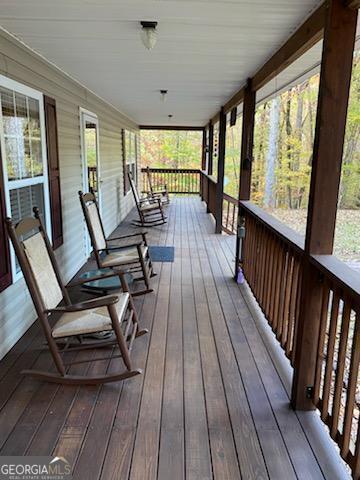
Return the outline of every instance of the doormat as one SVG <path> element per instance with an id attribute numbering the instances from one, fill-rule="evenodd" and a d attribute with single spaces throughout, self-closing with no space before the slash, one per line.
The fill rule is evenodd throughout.
<path id="1" fill-rule="evenodd" d="M 150 257 L 153 262 L 174 262 L 175 247 L 171 246 L 149 246 L 149 253 Z"/>

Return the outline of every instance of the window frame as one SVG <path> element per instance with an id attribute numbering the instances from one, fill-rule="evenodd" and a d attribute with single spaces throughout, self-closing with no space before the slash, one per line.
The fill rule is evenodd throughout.
<path id="1" fill-rule="evenodd" d="M 138 185 L 138 133 L 135 131 L 126 128 L 122 128 L 122 144 L 123 164 L 124 186 L 124 191 L 125 197 L 131 190 L 127 175 L 129 166 L 135 165 L 135 172 L 136 174 L 134 180 L 136 185 Z M 127 142 L 130 148 L 127 150 Z M 129 136 L 129 141 L 127 141 L 127 136 Z"/>
<path id="2" fill-rule="evenodd" d="M 52 242 L 51 216 L 48 169 L 46 136 L 44 103 L 44 98 L 43 93 L 7 77 L 0 74 L 0 86 L 34 99 L 39 102 L 39 114 L 42 156 L 43 170 L 43 175 L 19 180 L 9 180 L 7 168 L 3 119 L 1 97 L 0 98 L 0 142 L 3 172 L 4 192 L 6 212 L 7 216 L 11 217 L 11 213 L 10 192 L 16 189 L 40 184 L 44 185 L 43 186 L 45 225 L 48 237 Z M 10 260 L 12 276 L 12 285 L 23 277 L 22 271 L 16 272 L 16 258 L 13 246 L 10 243 Z"/>

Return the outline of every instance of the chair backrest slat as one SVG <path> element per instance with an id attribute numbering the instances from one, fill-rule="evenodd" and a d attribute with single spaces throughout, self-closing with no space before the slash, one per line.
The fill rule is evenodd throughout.
<path id="1" fill-rule="evenodd" d="M 104 230 L 102 222 L 100 215 L 96 197 L 94 192 L 83 193 L 82 191 L 79 191 L 78 194 L 88 230 L 90 237 L 92 246 L 94 250 L 95 256 L 99 265 L 100 259 L 100 255 L 99 251 L 106 250 L 107 244 Z"/>
<path id="2" fill-rule="evenodd" d="M 132 176 L 130 172 L 129 171 L 128 176 L 130 184 L 134 197 L 135 201 L 138 207 L 140 204 L 140 197 L 138 193 L 138 191 Z"/>
<path id="3" fill-rule="evenodd" d="M 61 286 L 58 281 L 44 238 L 41 232 L 37 232 L 36 234 L 21 242 L 26 257 L 36 284 L 40 296 L 46 309 L 51 309 L 56 307 L 63 299 L 63 294 Z"/>
<path id="4" fill-rule="evenodd" d="M 96 201 L 93 201 L 85 203 L 85 208 L 86 206 L 88 212 L 88 216 L 93 234 L 93 238 L 95 243 L 96 244 L 92 246 L 97 250 L 102 250 L 106 249 L 106 241 L 103 230 L 102 222 L 99 213 L 98 208 L 95 202 Z"/>

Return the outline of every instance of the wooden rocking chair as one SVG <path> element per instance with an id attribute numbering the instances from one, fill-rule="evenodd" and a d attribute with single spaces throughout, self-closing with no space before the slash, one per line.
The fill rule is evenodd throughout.
<path id="1" fill-rule="evenodd" d="M 165 183 L 160 189 L 156 190 L 155 191 L 153 187 L 151 174 L 149 165 L 148 167 L 147 165 L 146 170 L 147 180 L 149 188 L 147 195 L 152 197 L 155 198 L 159 197 L 163 205 L 168 205 L 170 202 L 169 194 L 168 191 L 167 186 Z"/>
<path id="2" fill-rule="evenodd" d="M 148 227 L 156 226 L 161 225 L 166 223 L 166 217 L 163 210 L 162 203 L 159 197 L 150 197 L 140 198 L 137 188 L 130 172 L 129 171 L 128 176 L 131 188 L 134 198 L 139 217 L 139 220 L 133 220 L 133 224 L 137 226 Z"/>
<path id="3" fill-rule="evenodd" d="M 154 291 L 150 287 L 150 277 L 155 275 L 149 253 L 146 237 L 146 232 L 142 232 L 120 236 L 110 239 L 106 239 L 103 226 L 95 194 L 92 192 L 85 194 L 79 190 L 79 196 L 95 257 L 99 269 L 115 268 L 127 269 L 128 272 L 133 273 L 142 272 L 142 275 L 135 280 L 143 280 L 147 289 L 132 292 L 133 296 L 145 294 Z M 126 240 L 131 238 L 132 244 L 118 245 L 112 243 Z M 135 241 L 137 236 L 139 241 Z"/>
<path id="4" fill-rule="evenodd" d="M 106 296 L 74 304 L 70 300 L 68 289 L 88 281 L 87 279 L 64 286 L 54 254 L 39 215 L 38 210 L 34 208 L 35 218 L 27 217 L 14 226 L 10 218 L 6 219 L 7 229 L 31 296 L 57 371 L 25 370 L 20 373 L 52 382 L 63 384 L 100 384 L 127 379 L 143 372 L 138 369 L 133 369 L 130 360 L 130 353 L 135 338 L 147 332 L 147 330 L 139 330 L 137 314 L 123 272 L 119 271 L 96 277 L 91 280 L 118 275 L 122 286 L 122 293 L 116 295 Z M 73 364 L 83 363 L 116 358 L 122 358 L 125 367 L 118 372 L 95 376 L 85 376 L 68 374 L 68 368 Z M 62 357 L 69 352 L 108 346 L 119 347 L 119 353 L 96 359 L 92 358 L 79 361 L 65 362 Z M 84 341 L 84 336 L 105 331 L 113 331 L 112 339 Z"/>

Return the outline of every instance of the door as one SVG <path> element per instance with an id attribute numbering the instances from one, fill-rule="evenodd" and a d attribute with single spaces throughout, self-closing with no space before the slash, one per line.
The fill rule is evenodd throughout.
<path id="1" fill-rule="evenodd" d="M 81 124 L 82 156 L 83 182 L 83 192 L 88 192 L 92 189 L 96 196 L 101 214 L 101 184 L 100 167 L 99 144 L 99 124 L 97 116 L 91 112 L 80 108 Z M 88 257 L 91 252 L 91 243 L 84 220 L 85 242 L 86 256 Z"/>

